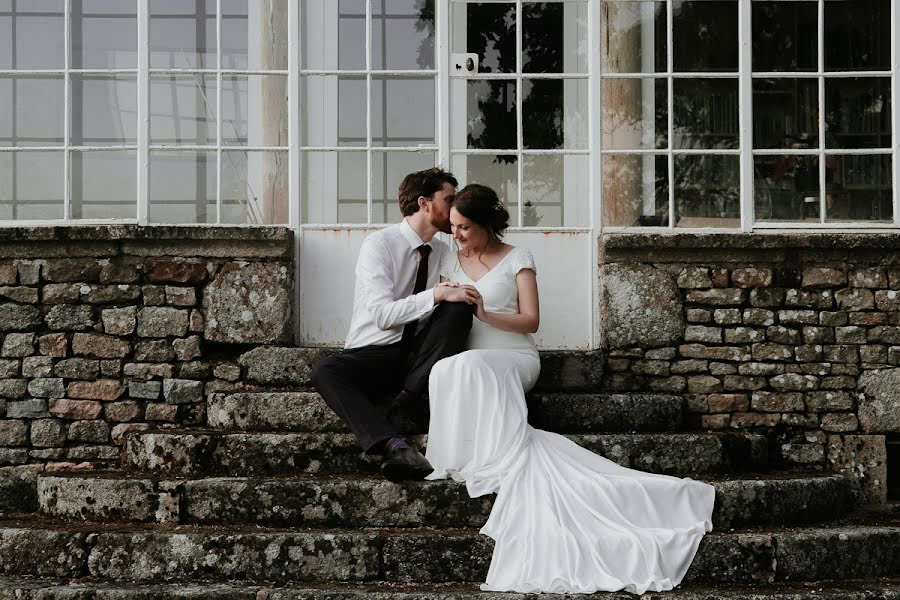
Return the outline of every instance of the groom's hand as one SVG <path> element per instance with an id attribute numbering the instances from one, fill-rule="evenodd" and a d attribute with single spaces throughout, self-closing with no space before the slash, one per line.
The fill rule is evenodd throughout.
<path id="1" fill-rule="evenodd" d="M 434 297 L 436 303 L 445 301 L 450 302 L 460 302 L 472 305 L 476 303 L 479 295 L 476 289 L 469 286 L 463 286 L 461 287 L 454 283 L 450 282 L 444 282 L 434 287 Z"/>

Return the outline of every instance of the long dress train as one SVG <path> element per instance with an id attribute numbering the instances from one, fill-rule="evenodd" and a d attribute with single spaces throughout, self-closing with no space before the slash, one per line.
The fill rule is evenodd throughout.
<path id="1" fill-rule="evenodd" d="M 541 366 L 531 335 L 501 331 L 476 320 L 470 335 L 469 350 L 438 362 L 432 371 L 429 384 L 431 417 L 426 455 L 436 471 L 427 478 L 463 480 L 471 497 L 497 492 L 491 515 L 481 531 L 496 541 L 484 589 L 496 591 L 576 593 L 625 590 L 634 593 L 669 590 L 680 583 L 691 564 L 703 535 L 710 531 L 715 489 L 706 483 L 628 469 L 583 448 L 563 436 L 529 427 L 524 393 L 534 386 Z M 454 252 L 441 267 L 444 278 L 477 286 L 488 311 L 514 313 L 519 309 L 515 276 L 523 268 L 535 269 L 530 252 L 516 247 L 476 283 L 464 273 Z"/>

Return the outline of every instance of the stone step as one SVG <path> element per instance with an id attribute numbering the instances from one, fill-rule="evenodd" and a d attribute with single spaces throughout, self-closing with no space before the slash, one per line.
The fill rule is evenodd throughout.
<path id="1" fill-rule="evenodd" d="M 682 399 L 676 396 L 656 394 L 553 393 L 530 395 L 528 402 L 530 419 L 533 425 L 542 429 L 567 433 L 649 431 L 663 431 L 680 429 L 682 422 Z M 225 431 L 349 432 L 349 428 L 325 403 L 316 392 L 244 392 L 228 394 L 212 394 L 207 403 L 207 421 L 210 427 Z"/>
<path id="2" fill-rule="evenodd" d="M 241 355 L 239 362 L 245 371 L 245 379 L 251 383 L 295 389 L 311 389 L 310 375 L 315 362 L 323 357 L 335 354 L 340 350 L 330 348 L 259 346 Z M 599 389 L 602 382 L 604 355 L 599 351 L 540 351 L 541 372 L 535 387 L 535 392 L 558 391 L 590 391 Z"/>
<path id="3" fill-rule="evenodd" d="M 487 521 L 494 495 L 470 499 L 463 484 L 451 481 L 390 483 L 380 478 L 208 478 L 172 482 L 153 478 L 127 478 L 118 473 L 40 476 L 38 483 L 40 510 L 50 517 L 91 521 L 164 522 L 201 525 L 254 525 L 280 527 L 409 527 L 479 527 Z M 716 529 L 761 525 L 798 525 L 837 519 L 852 507 L 852 491 L 848 480 L 841 476 L 792 476 L 712 480 L 718 492 L 713 520 Z"/>
<path id="4" fill-rule="evenodd" d="M 126 438 L 122 462 L 126 470 L 170 475 L 180 477 L 224 475 L 243 476 L 302 473 L 377 473 L 380 457 L 362 455 L 352 434 L 328 433 L 226 433 L 211 431 L 166 431 L 136 432 Z M 746 433 L 646 433 L 642 434 L 580 434 L 568 436 L 579 444 L 624 466 L 650 472 L 677 475 L 699 475 L 735 472 L 764 472 L 767 464 L 767 441 L 763 435 Z M 409 437 L 410 443 L 423 447 L 426 436 Z"/>
<path id="5" fill-rule="evenodd" d="M 490 559 L 493 543 L 473 529 L 413 530 L 279 530 L 181 527 L 177 529 L 145 526 L 141 528 L 97 524 L 69 526 L 35 520 L 30 522 L 0 523 L 0 576 L 79 578 L 88 577 L 110 581 L 163 582 L 237 581 L 282 583 L 297 582 L 392 582 L 447 583 L 483 581 Z M 852 523 L 825 528 L 800 528 L 711 533 L 705 537 L 684 581 L 688 582 L 748 585 L 788 582 L 900 577 L 900 521 L 877 523 Z"/>
<path id="6" fill-rule="evenodd" d="M 484 600 L 534 600 L 534 594 L 483 592 L 474 584 L 434 586 L 387 584 L 344 584 L 337 588 L 333 586 L 267 586 L 213 583 L 167 584 L 147 584 L 96 582 L 71 582 L 49 579 L 0 578 L 0 600 L 159 600 L 164 599 L 187 600 L 461 600 L 469 597 Z M 756 586 L 751 590 L 741 586 L 688 584 L 665 594 L 664 599 L 686 600 L 900 600 L 900 579 L 878 579 L 823 584 L 816 583 Z M 636 596 L 620 592 L 579 595 L 583 600 L 634 600 Z M 541 600 L 571 600 L 572 596 L 541 594 Z M 658 594 L 643 598 L 660 598 Z"/>

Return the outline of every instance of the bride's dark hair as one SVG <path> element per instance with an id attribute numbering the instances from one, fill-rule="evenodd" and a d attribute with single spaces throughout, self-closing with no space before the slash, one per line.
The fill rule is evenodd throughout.
<path id="1" fill-rule="evenodd" d="M 452 206 L 462 215 L 473 222 L 483 227 L 497 240 L 501 239 L 509 225 L 509 214 L 496 193 L 492 188 L 479 184 L 469 184 L 457 193 L 452 202 Z"/>

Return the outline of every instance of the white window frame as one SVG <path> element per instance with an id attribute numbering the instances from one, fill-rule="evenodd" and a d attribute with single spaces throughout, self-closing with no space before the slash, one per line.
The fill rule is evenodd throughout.
<path id="1" fill-rule="evenodd" d="M 824 9 L 826 0 L 795 0 L 801 2 L 815 2 L 818 8 L 817 70 L 798 72 L 752 72 L 752 0 L 735 0 L 738 13 L 738 149 L 672 149 L 673 121 L 673 80 L 681 78 L 701 79 L 712 78 L 735 78 L 734 72 L 675 72 L 673 68 L 673 0 L 653 0 L 665 3 L 667 28 L 667 72 L 655 72 L 651 69 L 640 73 L 600 73 L 595 88 L 606 79 L 638 78 L 644 80 L 666 79 L 668 86 L 667 96 L 668 148 L 623 150 L 600 148 L 596 156 L 600 161 L 604 155 L 666 155 L 668 160 L 669 200 L 669 224 L 665 226 L 609 226 L 601 223 L 601 231 L 605 233 L 625 232 L 636 233 L 708 233 L 765 232 L 793 230 L 891 231 L 900 226 L 900 109 L 897 94 L 900 77 L 900 10 L 896 1 L 891 2 L 891 71 L 825 71 Z M 756 221 L 754 201 L 754 157 L 762 155 L 784 155 L 784 150 L 753 149 L 752 129 L 753 101 L 752 80 L 765 78 L 784 79 L 805 78 L 818 80 L 819 147 L 805 150 L 791 150 L 791 154 L 819 156 L 819 191 L 826 190 L 826 168 L 824 158 L 829 155 L 890 155 L 892 162 L 893 223 L 855 221 L 825 222 L 826 193 L 820 193 L 819 223 L 788 221 Z M 738 155 L 740 163 L 740 227 L 712 227 L 698 228 L 678 227 L 675 222 L 674 187 L 674 156 L 691 154 L 712 155 Z M 889 77 L 891 82 L 891 124 L 892 146 L 887 148 L 867 149 L 826 149 L 825 144 L 825 78 Z"/>
<path id="2" fill-rule="evenodd" d="M 52 224 L 74 225 L 91 224 L 154 224 L 149 219 L 150 151 L 203 151 L 216 153 L 216 223 L 198 223 L 191 226 L 224 226 L 247 227 L 268 226 L 263 223 L 230 224 L 222 223 L 222 151 L 253 153 L 287 151 L 289 166 L 289 226 L 295 227 L 299 219 L 292 200 L 298 179 L 296 159 L 298 113 L 296 106 L 296 64 L 299 47 L 299 17 L 298 0 L 285 0 L 288 4 L 288 66 L 286 70 L 264 69 L 226 69 L 222 67 L 222 0 L 216 1 L 216 67 L 212 69 L 172 69 L 150 68 L 149 0 L 133 0 L 136 11 L 137 31 L 137 67 L 128 69 L 72 69 L 71 44 L 72 0 L 63 0 L 64 40 L 64 63 L 62 69 L 14 69 L 0 70 L 0 76 L 62 76 L 64 88 L 63 144 L 55 146 L 18 146 L 0 147 L 0 153 L 59 152 L 63 154 L 63 217 L 59 219 L 0 221 L 0 226 L 22 226 Z M 222 142 L 222 78 L 230 75 L 275 75 L 286 77 L 288 90 L 288 145 L 272 146 L 227 145 Z M 170 144 L 150 144 L 150 81 L 153 75 L 204 75 L 216 77 L 216 143 L 204 145 Z M 84 75 L 128 75 L 136 77 L 137 135 L 135 144 L 72 146 L 71 141 L 72 106 L 71 95 L 72 77 Z M 71 217 L 71 176 L 70 161 L 72 152 L 105 152 L 110 151 L 136 152 L 136 213 L 134 218 L 76 219 Z M 248 22 L 254 21 L 248 14 Z"/>

